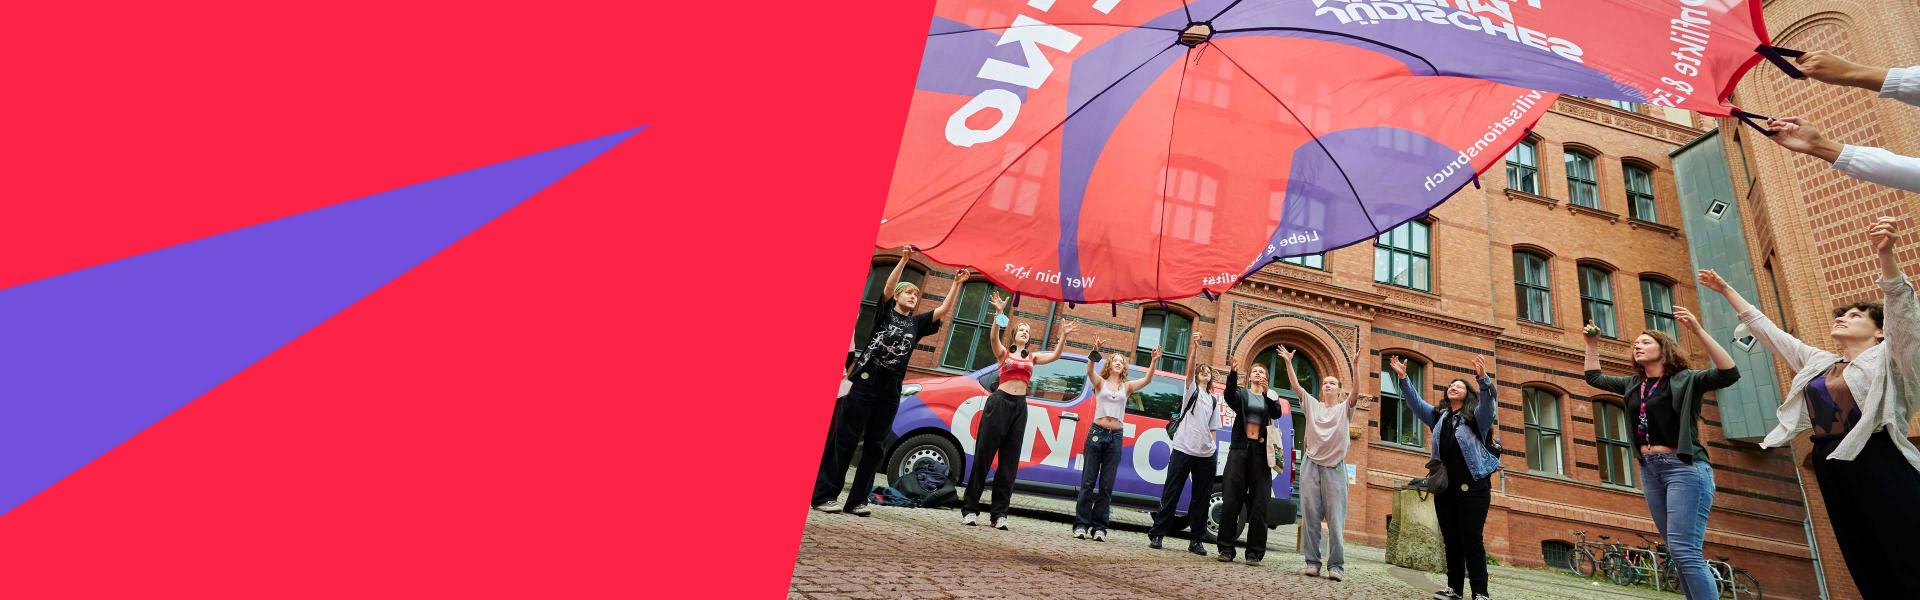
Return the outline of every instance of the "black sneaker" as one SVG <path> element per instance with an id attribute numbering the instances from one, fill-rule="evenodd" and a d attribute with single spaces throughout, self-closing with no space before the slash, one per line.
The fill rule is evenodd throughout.
<path id="1" fill-rule="evenodd" d="M 1195 542 L 1190 544 L 1188 550 L 1189 552 L 1203 557 L 1209 555 L 1202 543 Z"/>
<path id="2" fill-rule="evenodd" d="M 1435 592 L 1432 596 L 1433 600 L 1461 600 L 1461 596 L 1458 592 L 1448 589 L 1444 589 Z"/>
<path id="3" fill-rule="evenodd" d="M 1258 566 L 1262 562 L 1263 558 L 1258 556 L 1249 555 L 1245 560 L 1245 564 L 1249 566 Z"/>
<path id="4" fill-rule="evenodd" d="M 1162 536 L 1154 535 L 1149 535 L 1149 547 L 1153 549 L 1160 549 L 1163 547 L 1162 540 L 1163 540 Z"/>

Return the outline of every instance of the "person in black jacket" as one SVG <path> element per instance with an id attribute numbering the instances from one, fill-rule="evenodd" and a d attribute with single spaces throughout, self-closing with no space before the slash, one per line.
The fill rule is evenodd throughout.
<path id="1" fill-rule="evenodd" d="M 1231 371 L 1227 377 L 1225 394 L 1228 407 L 1235 415 L 1224 476 L 1224 503 L 1219 532 L 1219 562 L 1231 562 L 1235 559 L 1240 513 L 1245 509 L 1247 526 L 1246 565 L 1258 565 L 1264 556 L 1267 530 L 1267 510 L 1271 494 L 1272 476 L 1265 453 L 1268 446 L 1268 427 L 1291 415 L 1288 403 L 1268 387 L 1268 374 L 1264 365 L 1253 365 L 1250 370 L 1249 387 L 1240 389 L 1238 370 Z"/>

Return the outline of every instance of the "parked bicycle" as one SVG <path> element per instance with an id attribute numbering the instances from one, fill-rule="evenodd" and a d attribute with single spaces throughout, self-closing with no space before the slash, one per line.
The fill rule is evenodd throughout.
<path id="1" fill-rule="evenodd" d="M 1611 555 L 1603 559 L 1601 567 L 1607 574 L 1609 579 L 1618 585 L 1629 586 L 1650 580 L 1656 589 L 1667 589 L 1667 585 L 1677 586 L 1672 577 L 1665 574 L 1671 571 L 1671 561 L 1663 543 L 1647 538 L 1644 534 L 1634 534 L 1647 544 L 1638 548 L 1625 548 L 1620 555 Z"/>
<path id="2" fill-rule="evenodd" d="M 1732 566 L 1728 561 L 1730 557 L 1721 556 L 1707 562 L 1715 579 L 1721 597 L 1736 600 L 1761 600 L 1762 594 L 1759 583 L 1746 570 Z"/>
<path id="3" fill-rule="evenodd" d="M 1600 542 L 1587 541 L 1586 532 L 1583 530 L 1570 532 L 1578 539 L 1568 554 L 1566 567 L 1569 572 L 1577 576 L 1590 578 L 1603 571 L 1599 567 L 1607 557 L 1615 556 L 1621 553 L 1620 544 L 1616 542 L 1611 542 L 1611 536 L 1603 534 L 1599 536 Z"/>

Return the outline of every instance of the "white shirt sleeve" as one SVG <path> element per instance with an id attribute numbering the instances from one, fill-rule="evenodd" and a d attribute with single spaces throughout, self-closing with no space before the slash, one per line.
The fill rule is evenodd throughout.
<path id="1" fill-rule="evenodd" d="M 1912 105 L 1920 106 L 1920 66 L 1902 68 L 1891 68 L 1880 92 L 1881 97 L 1894 99 Z"/>
<path id="2" fill-rule="evenodd" d="M 1899 155 L 1881 148 L 1847 145 L 1832 167 L 1853 178 L 1881 185 L 1909 191 L 1920 191 L 1920 158 Z"/>

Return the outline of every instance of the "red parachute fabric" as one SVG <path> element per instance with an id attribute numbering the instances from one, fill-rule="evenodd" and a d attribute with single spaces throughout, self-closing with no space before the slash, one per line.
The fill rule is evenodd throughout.
<path id="1" fill-rule="evenodd" d="M 1446 0 L 1353 2 L 1330 0 L 940 0 L 936 8 L 877 244 L 884 248 L 914 246 L 939 263 L 973 266 L 1000 286 L 1026 295 L 1077 302 L 1177 298 L 1225 290 L 1246 273 L 1273 259 L 1321 252 L 1371 239 L 1425 213 L 1501 159 L 1558 97 L 1545 90 L 1727 113 L 1721 101 L 1739 74 L 1761 59 L 1754 49 L 1764 41 L 1756 7 L 1718 0 Z"/>

